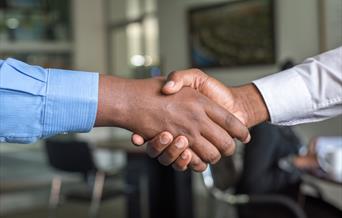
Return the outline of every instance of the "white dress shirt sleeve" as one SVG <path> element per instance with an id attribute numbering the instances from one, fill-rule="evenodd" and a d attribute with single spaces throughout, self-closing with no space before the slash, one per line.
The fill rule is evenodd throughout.
<path id="1" fill-rule="evenodd" d="M 342 46 L 335 49 L 311 58 L 309 58 L 302 63 L 290 69 L 253 81 L 263 97 L 269 112 L 271 123 L 281 125 L 294 125 L 302 123 L 313 122 L 330 118 L 342 114 Z"/>

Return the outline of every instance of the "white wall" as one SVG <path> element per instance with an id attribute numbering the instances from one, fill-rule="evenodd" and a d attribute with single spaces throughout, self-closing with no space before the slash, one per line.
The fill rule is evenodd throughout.
<path id="1" fill-rule="evenodd" d="M 323 0 L 321 1 L 325 1 L 325 6 L 324 10 L 326 15 L 325 23 L 326 41 L 326 47 L 327 49 L 331 49 L 336 47 L 341 46 L 342 42 L 342 29 L 341 31 L 342 25 L 342 1 L 340 0 L 331 0 L 327 1 Z"/>
<path id="2" fill-rule="evenodd" d="M 105 14 L 104 0 L 73 0 L 72 9 L 73 20 L 74 38 L 74 65 L 75 69 L 90 71 L 101 72 L 103 73 L 106 72 L 106 42 L 105 19 L 104 12 Z"/>
<path id="3" fill-rule="evenodd" d="M 276 38 L 277 56 L 278 62 L 290 57 L 297 62 L 301 62 L 307 57 L 315 55 L 319 53 L 318 5 L 317 1 L 309 0 L 288 0 L 284 1 L 278 0 L 276 3 Z M 159 0 L 158 8 L 160 31 L 160 51 L 163 69 L 166 73 L 176 69 L 183 69 L 189 67 L 189 62 L 186 23 L 186 11 L 189 7 L 218 2 L 223 2 L 218 0 Z M 269 66 L 249 67 L 209 70 L 207 72 L 212 76 L 227 84 L 232 85 L 242 84 L 272 73 L 277 72 L 278 67 L 274 64 Z M 303 125 L 295 127 L 306 143 L 310 137 L 316 135 L 342 135 L 342 117 L 315 124 Z M 334 31 L 342 31 L 341 26 L 335 28 Z M 342 44 L 342 39 L 337 43 Z"/>

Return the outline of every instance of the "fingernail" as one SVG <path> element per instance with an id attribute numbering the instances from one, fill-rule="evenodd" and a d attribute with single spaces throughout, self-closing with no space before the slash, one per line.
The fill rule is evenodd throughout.
<path id="1" fill-rule="evenodd" d="M 175 82 L 173 81 L 168 81 L 165 86 L 165 87 L 170 88 L 172 88 L 175 84 Z"/>
<path id="2" fill-rule="evenodd" d="M 251 139 L 251 135 L 249 133 L 245 141 L 244 142 L 244 143 L 248 143 Z"/>
<path id="3" fill-rule="evenodd" d="M 184 148 L 184 141 L 181 139 L 179 139 L 175 144 L 176 148 L 180 149 Z"/>
<path id="4" fill-rule="evenodd" d="M 185 160 L 189 157 L 188 156 L 187 152 L 183 152 L 181 156 L 181 159 Z"/>
<path id="5" fill-rule="evenodd" d="M 160 139 L 160 143 L 164 145 L 170 143 L 170 137 L 169 137 L 165 134 L 163 134 Z"/>

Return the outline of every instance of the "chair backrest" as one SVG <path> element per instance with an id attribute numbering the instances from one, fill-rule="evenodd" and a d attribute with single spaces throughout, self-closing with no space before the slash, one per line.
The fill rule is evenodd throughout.
<path id="1" fill-rule="evenodd" d="M 76 141 L 67 141 L 69 142 L 46 140 L 45 145 L 46 151 L 49 163 L 55 169 L 64 171 L 69 172 L 77 172 L 87 174 L 88 172 L 96 170 L 91 150 L 86 142 Z"/>

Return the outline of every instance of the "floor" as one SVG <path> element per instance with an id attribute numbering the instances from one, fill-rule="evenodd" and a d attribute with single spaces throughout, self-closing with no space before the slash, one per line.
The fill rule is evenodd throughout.
<path id="1" fill-rule="evenodd" d="M 32 218 L 49 217 L 48 202 L 50 190 L 50 182 L 56 172 L 49 167 L 45 158 L 44 151 L 40 148 L 34 146 L 28 149 L 24 149 L 14 146 L 9 149 L 2 143 L 0 155 L 0 217 L 7 218 Z M 88 205 L 83 203 L 65 202 L 56 210 L 57 217 L 61 217 L 65 218 L 72 217 L 87 217 Z M 125 199 L 122 197 L 114 200 L 107 201 L 101 205 L 99 217 L 107 218 L 105 217 L 125 217 Z M 63 187 L 66 189 L 79 184 L 80 178 L 69 174 L 61 174 L 64 182 Z"/>
<path id="2" fill-rule="evenodd" d="M 50 188 L 50 182 L 56 172 L 49 168 L 44 154 L 44 150 L 35 146 L 31 147 L 13 146 L 7 149 L 4 144 L 0 144 L 0 218 L 69 218 L 88 217 L 88 204 L 71 202 L 63 202 L 53 215 L 57 216 L 49 216 L 48 203 Z M 116 199 L 104 202 L 101 206 L 99 213 L 99 218 L 126 218 L 125 197 L 120 197 Z M 195 202 L 195 218 L 207 218 L 206 207 L 207 201 L 205 196 L 199 192 L 198 196 L 194 196 Z M 79 185 L 79 178 L 68 174 L 62 174 L 64 183 L 64 189 L 68 189 Z M 200 190 L 201 184 L 197 182 L 195 186 Z"/>
<path id="3" fill-rule="evenodd" d="M 88 204 L 69 202 L 63 202 L 57 210 L 55 216 L 49 216 L 48 203 L 50 188 L 50 182 L 56 172 L 49 168 L 45 158 L 44 151 L 40 146 L 12 146 L 7 147 L 0 143 L 0 218 L 79 218 L 88 217 Z M 203 188 L 199 174 L 194 174 L 194 206 L 195 218 L 212 218 L 207 212 L 208 201 Z M 116 199 L 108 201 L 102 204 L 99 213 L 99 218 L 123 218 L 126 216 L 125 197 L 120 197 Z M 326 184 L 320 184 L 325 191 L 325 197 L 337 206 L 342 208 L 342 188 L 333 186 Z M 68 174 L 62 174 L 64 185 L 64 189 L 72 188 L 79 185 L 79 178 Z M 233 209 L 224 205 L 224 211 L 221 218 L 235 217 Z"/>
<path id="4" fill-rule="evenodd" d="M 64 218 L 79 218 L 88 217 L 88 208 L 86 205 L 73 203 L 69 203 L 64 205 L 60 206 L 55 213 L 49 215 L 49 210 L 45 207 L 37 207 L 25 210 L 22 210 L 18 212 L 6 214 L 7 215 L 1 215 L 1 217 L 6 218 L 44 218 L 51 217 L 59 218 L 57 217 Z M 121 218 L 125 217 L 125 213 L 124 206 L 125 204 L 123 199 L 116 199 L 118 200 L 109 201 L 102 204 L 98 214 L 98 218 Z"/>

